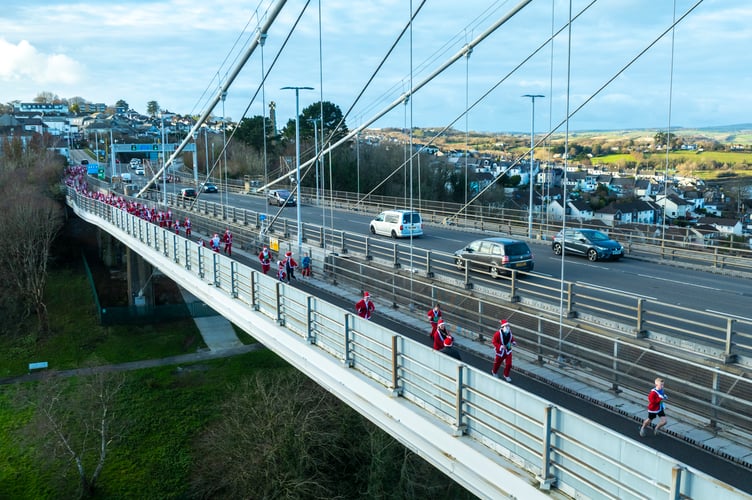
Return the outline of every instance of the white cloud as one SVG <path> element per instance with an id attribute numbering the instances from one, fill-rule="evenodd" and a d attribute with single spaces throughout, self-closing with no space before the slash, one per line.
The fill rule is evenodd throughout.
<path id="1" fill-rule="evenodd" d="M 4 55 L 0 60 L 0 80 L 12 82 L 17 82 L 30 85 L 74 84 L 80 81 L 82 69 L 81 64 L 64 54 L 45 54 L 40 52 L 26 40 L 22 40 L 18 44 L 14 44 L 0 37 L 0 52 Z"/>

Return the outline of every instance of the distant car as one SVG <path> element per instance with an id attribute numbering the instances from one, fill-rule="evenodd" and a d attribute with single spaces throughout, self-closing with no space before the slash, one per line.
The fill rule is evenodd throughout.
<path id="1" fill-rule="evenodd" d="M 423 227 L 422 218 L 419 212 L 408 210 L 388 210 L 381 213 L 370 222 L 369 229 L 372 234 L 377 234 L 387 236 L 394 238 L 403 237 L 417 237 L 423 235 Z"/>
<path id="2" fill-rule="evenodd" d="M 591 229 L 583 229 L 571 228 L 559 232 L 554 238 L 552 245 L 553 252 L 557 255 L 562 255 L 562 247 L 566 255 L 577 255 L 586 256 L 590 261 L 594 262 L 600 260 L 617 260 L 621 258 L 624 252 L 623 247 L 620 243 L 610 238 L 605 233 Z"/>
<path id="3" fill-rule="evenodd" d="M 491 277 L 497 278 L 503 274 L 511 274 L 512 270 L 531 272 L 534 268 L 534 258 L 531 250 L 526 242 L 515 239 L 500 237 L 475 240 L 465 247 L 455 252 L 455 262 L 458 269 L 463 270 L 468 266 L 473 269 L 489 273 Z"/>
<path id="4" fill-rule="evenodd" d="M 141 160 L 136 158 L 134 158 L 130 160 L 130 167 L 131 169 L 135 169 L 139 167 L 141 164 Z"/>
<path id="5" fill-rule="evenodd" d="M 270 204 L 281 206 L 292 206 L 296 205 L 296 201 L 288 190 L 277 189 L 279 190 L 270 190 L 268 193 L 267 198 Z"/>
<path id="6" fill-rule="evenodd" d="M 132 180 L 130 172 L 123 172 L 122 174 L 121 172 L 121 177 L 122 181 L 126 182 L 130 182 Z"/>
<path id="7" fill-rule="evenodd" d="M 202 185 L 202 191 L 205 193 L 216 193 L 219 191 L 218 190 L 217 186 L 211 183 L 205 183 L 203 184 Z"/>
<path id="8" fill-rule="evenodd" d="M 137 168 L 136 166 L 135 173 L 137 175 L 145 175 L 145 172 L 143 167 L 142 166 L 138 166 Z"/>
<path id="9" fill-rule="evenodd" d="M 198 195 L 197 194 L 196 190 L 193 188 L 182 188 L 180 191 L 180 196 L 183 198 L 194 198 Z"/>
<path id="10" fill-rule="evenodd" d="M 84 159 L 80 161 L 81 165 L 88 165 L 89 163 L 90 162 L 86 159 Z"/>

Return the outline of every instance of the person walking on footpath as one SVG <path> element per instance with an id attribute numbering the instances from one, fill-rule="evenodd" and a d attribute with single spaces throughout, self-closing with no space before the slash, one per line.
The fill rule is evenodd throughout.
<path id="1" fill-rule="evenodd" d="M 442 313 L 439 304 L 436 304 L 432 309 L 428 311 L 427 315 L 428 315 L 429 322 L 431 326 L 431 330 L 430 337 L 433 338 L 437 328 L 439 320 L 442 318 Z"/>
<path id="2" fill-rule="evenodd" d="M 495 349 L 495 358 L 491 373 L 494 377 L 498 377 L 498 372 L 501 366 L 502 362 L 504 362 L 503 378 L 508 382 L 512 381 L 510 374 L 512 366 L 512 347 L 517 345 L 511 330 L 508 320 L 502 319 L 500 322 L 500 328 L 493 334 L 492 342 Z"/>
<path id="3" fill-rule="evenodd" d="M 185 228 L 186 236 L 186 237 L 190 238 L 191 237 L 192 229 L 192 224 L 189 218 L 187 217 L 186 217 L 183 224 Z"/>
<path id="4" fill-rule="evenodd" d="M 306 252 L 303 257 L 301 261 L 301 273 L 304 278 L 311 278 L 311 258 L 308 252 Z"/>
<path id="5" fill-rule="evenodd" d="M 232 253 L 232 244 L 233 236 L 228 227 L 226 230 L 223 237 L 223 240 L 225 244 L 224 249 L 224 253 L 231 257 Z"/>
<path id="6" fill-rule="evenodd" d="M 446 324 L 442 318 L 438 320 L 436 330 L 432 333 L 433 345 L 434 350 L 444 350 L 445 344 L 444 342 L 447 337 L 450 337 Z"/>
<path id="7" fill-rule="evenodd" d="M 362 299 L 356 303 L 355 308 L 358 315 L 366 320 L 370 319 L 375 309 L 375 305 L 370 299 L 370 293 L 366 291 L 363 295 Z"/>
<path id="8" fill-rule="evenodd" d="M 458 349 L 454 345 L 454 340 L 452 336 L 447 333 L 447 335 L 444 339 L 444 347 L 441 352 L 459 361 L 462 361 L 460 353 Z"/>
<path id="9" fill-rule="evenodd" d="M 665 411 L 664 400 L 668 398 L 664 391 L 664 380 L 661 378 L 655 378 L 655 386 L 648 395 L 648 416 L 643 422 L 639 432 L 641 437 L 646 437 L 646 429 L 657 416 L 661 419 L 655 427 L 653 431 L 654 435 L 658 435 L 660 429 L 666 425 L 667 421 Z"/>
<path id="10" fill-rule="evenodd" d="M 262 273 L 266 275 L 270 269 L 271 264 L 272 256 L 271 252 L 266 245 L 264 245 L 258 257 L 261 264 L 262 269 Z"/>
<path id="11" fill-rule="evenodd" d="M 295 270 L 298 266 L 297 262 L 293 258 L 292 251 L 286 252 L 284 261 L 286 274 L 288 284 L 292 280 L 297 280 L 294 274 Z"/>
<path id="12" fill-rule="evenodd" d="M 214 232 L 214 234 L 210 241 L 211 247 L 213 251 L 219 253 L 220 249 L 220 238 L 218 234 Z"/>

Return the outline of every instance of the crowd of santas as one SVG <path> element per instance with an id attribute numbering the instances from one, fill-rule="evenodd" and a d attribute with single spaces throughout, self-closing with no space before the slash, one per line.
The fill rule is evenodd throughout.
<path id="1" fill-rule="evenodd" d="M 65 184 L 73 188 L 80 194 L 123 210 L 130 214 L 164 228 L 173 230 L 176 234 L 180 234 L 182 230 L 189 239 L 192 235 L 192 224 L 189 217 L 185 217 L 182 221 L 178 218 L 174 218 L 171 209 L 163 210 L 155 206 L 124 198 L 111 192 L 105 193 L 89 190 L 86 166 L 73 166 L 66 169 Z M 224 244 L 224 253 L 232 256 L 232 244 L 233 236 L 228 227 L 221 237 L 216 232 L 209 240 L 209 246 L 216 252 L 220 252 L 222 244 Z M 200 238 L 196 241 L 199 246 L 205 246 L 204 240 Z"/>

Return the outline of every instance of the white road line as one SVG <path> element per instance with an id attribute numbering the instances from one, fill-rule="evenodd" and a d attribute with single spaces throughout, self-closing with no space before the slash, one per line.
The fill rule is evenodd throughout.
<path id="1" fill-rule="evenodd" d="M 636 294 L 628 291 L 606 287 L 599 285 L 594 284 L 585 282 L 576 282 L 579 284 L 590 287 L 594 288 L 627 295 L 635 297 L 648 299 L 651 300 L 657 300 L 657 298 L 640 294 Z"/>
<path id="2" fill-rule="evenodd" d="M 752 318 L 736 315 L 720 311 L 719 311 L 707 309 L 704 311 L 714 314 L 718 314 L 726 317 L 730 317 L 752 322 Z"/>
<path id="3" fill-rule="evenodd" d="M 655 280 L 665 281 L 682 285 L 689 286 L 717 291 L 722 291 L 723 289 L 721 288 L 695 284 L 696 283 L 686 282 L 666 278 L 662 278 L 649 275 L 639 274 L 637 276 L 648 278 Z"/>
<path id="4" fill-rule="evenodd" d="M 463 243 L 467 241 L 466 239 L 461 240 L 452 238 L 448 238 L 432 235 L 431 234 L 432 239 L 437 239 L 454 242 L 461 243 Z"/>

